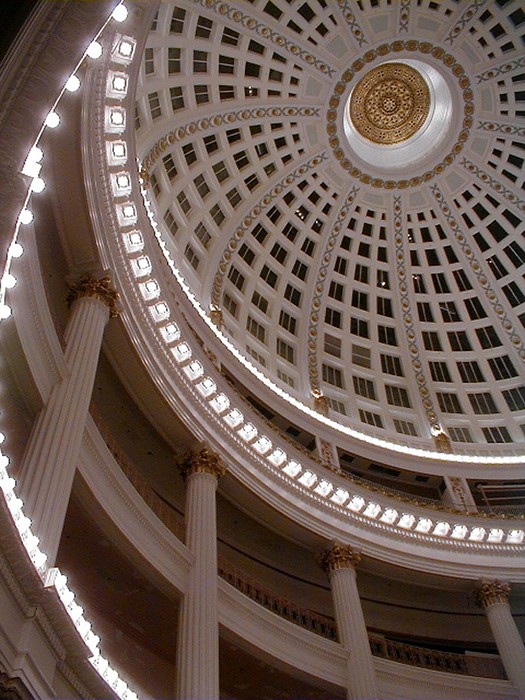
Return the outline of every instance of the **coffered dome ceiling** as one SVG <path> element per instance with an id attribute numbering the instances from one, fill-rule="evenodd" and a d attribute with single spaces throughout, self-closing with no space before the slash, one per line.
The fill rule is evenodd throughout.
<path id="1" fill-rule="evenodd" d="M 525 292 L 524 196 L 525 102 L 524 13 L 519 1 L 475 2 L 395 2 L 310 0 L 290 2 L 263 0 L 231 4 L 218 1 L 162 2 L 146 43 L 137 95 L 135 120 L 137 151 L 146 192 L 168 250 L 197 301 L 220 325 L 222 332 L 267 380 L 249 376 L 252 395 L 259 381 L 280 390 L 310 407 L 327 405 L 330 418 L 367 436 L 434 449 L 433 436 L 446 433 L 455 452 L 512 455 L 523 453 L 525 422 L 524 358 Z M 220 348 L 222 363 L 228 368 L 227 351 Z"/>

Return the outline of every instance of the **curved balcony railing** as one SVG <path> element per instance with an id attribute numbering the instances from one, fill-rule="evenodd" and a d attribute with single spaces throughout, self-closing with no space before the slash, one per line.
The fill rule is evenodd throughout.
<path id="1" fill-rule="evenodd" d="M 396 662 L 449 673 L 501 679 L 507 678 L 499 657 L 485 655 L 481 657 L 474 655 L 440 651 L 408 644 L 388 639 L 381 635 L 369 633 L 369 641 L 373 655 Z M 222 559 L 219 564 L 219 576 L 242 593 L 262 606 L 289 621 L 326 638 L 337 641 L 337 628 L 334 620 L 299 606 L 273 593 L 226 562 Z"/>
<path id="2" fill-rule="evenodd" d="M 451 513 L 465 512 L 437 499 L 421 495 L 417 495 L 350 473 L 343 468 L 336 472 L 347 480 L 373 493 L 379 493 L 402 503 L 409 503 L 415 506 L 424 507 L 439 511 Z M 239 392 L 237 386 L 230 382 L 231 389 L 236 393 L 240 400 L 247 401 L 260 420 L 279 435 L 282 440 L 290 444 L 308 459 L 325 468 L 329 468 L 316 452 L 311 451 L 280 428 L 277 424 L 272 421 L 255 405 Z M 490 504 L 478 505 L 467 511 L 470 516 L 525 520 L 525 507 L 522 502 L 511 505 Z"/>
<path id="3" fill-rule="evenodd" d="M 498 656 L 454 653 L 420 647 L 388 639 L 381 635 L 372 633 L 368 635 L 372 652 L 374 656 L 405 664 L 449 673 L 499 679 L 506 678 L 501 660 Z M 272 592 L 234 567 L 222 558 L 219 558 L 218 575 L 241 593 L 278 616 L 318 635 L 334 641 L 338 640 L 336 623 L 333 619 L 297 605 L 290 601 Z M 156 515 L 181 541 L 185 542 L 185 528 L 180 515 L 158 495 L 139 473 L 133 464 L 115 443 L 114 439 L 97 410 L 92 405 L 91 414 L 108 448 L 124 473 L 139 495 Z"/>
<path id="4" fill-rule="evenodd" d="M 237 570 L 224 560 L 220 558 L 218 569 L 219 576 L 239 591 L 262 606 L 283 618 L 308 630 L 326 638 L 337 641 L 337 632 L 335 621 L 312 611 L 298 606 L 286 599 L 275 595 L 255 581 Z"/>

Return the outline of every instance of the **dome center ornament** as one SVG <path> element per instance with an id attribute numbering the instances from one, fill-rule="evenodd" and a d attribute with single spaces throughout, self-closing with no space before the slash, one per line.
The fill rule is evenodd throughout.
<path id="1" fill-rule="evenodd" d="M 355 129 L 365 138 L 379 145 L 387 145 L 400 143 L 412 137 L 424 124 L 428 116 L 430 108 L 430 91 L 425 79 L 418 70 L 404 63 L 385 63 L 371 70 L 361 79 L 352 92 L 349 108 L 351 121 Z"/>

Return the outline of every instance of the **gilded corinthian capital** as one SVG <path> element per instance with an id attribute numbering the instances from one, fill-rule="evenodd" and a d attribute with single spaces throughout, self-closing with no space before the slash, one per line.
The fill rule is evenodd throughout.
<path id="1" fill-rule="evenodd" d="M 227 470 L 224 464 L 218 455 L 207 447 L 205 447 L 200 450 L 189 454 L 182 459 L 179 466 L 184 477 L 197 473 L 203 473 L 210 474 L 218 478 L 225 475 Z"/>
<path id="2" fill-rule="evenodd" d="M 104 303 L 108 307 L 111 317 L 117 317 L 120 311 L 118 305 L 118 293 L 111 284 L 111 279 L 107 275 L 97 279 L 90 274 L 86 274 L 74 279 L 68 279 L 69 291 L 67 297 L 67 302 L 70 307 L 77 299 L 84 297 L 93 297 Z"/>
<path id="3" fill-rule="evenodd" d="M 476 592 L 476 602 L 479 607 L 485 609 L 496 603 L 504 602 L 508 604 L 508 600 L 510 591 L 510 586 L 508 583 L 495 580 L 496 581 L 484 582 Z"/>
<path id="4" fill-rule="evenodd" d="M 361 558 L 361 554 L 349 545 L 339 544 L 334 544 L 331 549 L 322 553 L 319 558 L 319 564 L 324 571 L 331 572 L 340 569 L 348 568 L 355 569 Z"/>

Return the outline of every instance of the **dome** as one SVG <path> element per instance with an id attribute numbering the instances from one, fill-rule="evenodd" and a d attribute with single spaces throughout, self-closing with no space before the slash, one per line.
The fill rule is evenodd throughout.
<path id="1" fill-rule="evenodd" d="M 304 406 L 309 422 L 320 397 L 342 445 L 350 434 L 357 452 L 373 438 L 387 449 L 393 444 L 435 452 L 435 435 L 444 436 L 453 451 L 465 455 L 523 455 L 525 397 L 523 383 L 524 338 L 522 152 L 520 78 L 510 57 L 520 52 L 519 17 L 498 4 L 481 13 L 480 21 L 468 28 L 461 17 L 451 26 L 449 3 L 430 4 L 400 14 L 398 6 L 358 3 L 354 11 L 322 2 L 287 5 L 255 1 L 234 11 L 219 3 L 209 8 L 162 3 L 147 39 L 136 98 L 136 147 L 145 189 L 166 250 L 173 260 L 194 303 L 220 323 L 213 343 L 225 370 L 272 411 L 289 415 L 302 427 Z M 366 126 L 354 109 L 360 98 L 365 104 Z M 389 98 L 389 114 L 378 109 L 378 99 Z M 375 133 L 369 117 L 375 108 Z"/>
<path id="2" fill-rule="evenodd" d="M 0 360 L 2 364 L 0 447 L 0 612 L 0 690 L 10 697 L 213 698 L 407 698 L 420 699 L 520 697 L 523 691 L 524 549 L 525 334 L 524 149 L 524 13 L 519 1 L 387 0 L 99 0 L 95 3 L 38 4 L 1 65 L 0 153 L 5 185 L 0 216 L 5 265 L 0 287 Z"/>

